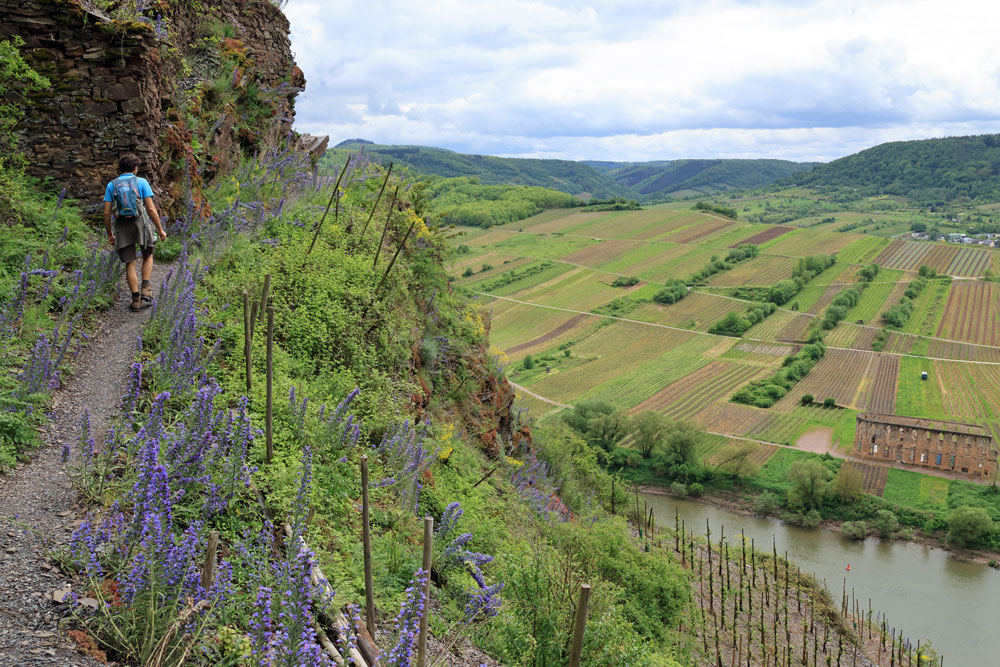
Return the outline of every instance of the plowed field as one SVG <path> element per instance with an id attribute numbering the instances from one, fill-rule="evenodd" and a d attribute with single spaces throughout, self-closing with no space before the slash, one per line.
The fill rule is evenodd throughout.
<path id="1" fill-rule="evenodd" d="M 796 228 L 793 227 L 775 226 L 759 232 L 750 237 L 734 243 L 730 247 L 734 248 L 742 244 L 753 244 L 757 245 L 762 244 L 779 237 L 784 234 Z"/>

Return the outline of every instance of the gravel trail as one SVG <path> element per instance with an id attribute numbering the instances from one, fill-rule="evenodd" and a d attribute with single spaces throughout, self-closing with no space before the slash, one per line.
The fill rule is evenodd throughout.
<path id="1" fill-rule="evenodd" d="M 47 551 L 65 542 L 84 512 L 61 457 L 62 443 L 69 443 L 73 450 L 71 461 L 75 460 L 80 418 L 85 408 L 91 412 L 91 434 L 100 439 L 125 389 L 135 345 L 150 311 L 132 312 L 128 309 L 129 296 L 121 283 L 114 306 L 101 317 L 89 343 L 75 361 L 73 374 L 53 396 L 53 420 L 42 433 L 42 444 L 31 460 L 0 479 L 0 666 L 41 665 L 94 666 L 99 662 L 78 652 L 75 644 L 60 631 L 61 606 L 53 603 L 51 593 L 72 581 L 47 556 Z M 152 278 L 155 293 L 169 267 L 157 263 Z"/>

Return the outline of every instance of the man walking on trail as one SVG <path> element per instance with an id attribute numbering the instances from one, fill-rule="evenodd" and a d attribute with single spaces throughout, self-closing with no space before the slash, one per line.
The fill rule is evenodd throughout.
<path id="1" fill-rule="evenodd" d="M 104 197 L 103 216 L 109 244 L 117 250 L 120 260 L 125 264 L 127 281 L 131 294 L 130 310 L 138 311 L 151 305 L 153 295 L 150 281 L 153 265 L 153 252 L 157 237 L 153 230 L 153 222 L 161 240 L 168 237 L 153 201 L 153 192 L 147 180 L 135 175 L 141 162 L 135 154 L 128 153 L 121 156 L 118 165 L 120 175 L 108 183 Z M 141 277 L 141 288 L 135 270 L 137 244 L 142 252 Z M 114 227 L 112 231 L 112 213 L 114 213 Z"/>

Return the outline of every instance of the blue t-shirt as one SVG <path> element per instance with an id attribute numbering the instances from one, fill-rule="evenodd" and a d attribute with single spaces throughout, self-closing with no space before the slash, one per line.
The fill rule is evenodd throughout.
<path id="1" fill-rule="evenodd" d="M 140 199 L 143 200 L 147 197 L 153 197 L 154 195 L 152 190 L 147 180 L 141 177 L 135 177 Z M 113 202 L 113 180 L 107 184 L 103 202 Z M 132 174 L 121 174 L 118 178 L 133 176 Z"/>

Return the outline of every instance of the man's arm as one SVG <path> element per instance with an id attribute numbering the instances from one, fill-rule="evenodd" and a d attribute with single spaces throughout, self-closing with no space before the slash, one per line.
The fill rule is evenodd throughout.
<path id="1" fill-rule="evenodd" d="M 112 203 L 105 201 L 103 207 L 103 218 L 109 244 L 114 248 L 115 242 L 115 237 L 111 225 L 111 221 Z"/>
<path id="2" fill-rule="evenodd" d="M 166 240 L 167 234 L 163 227 L 157 210 L 153 202 L 153 198 L 146 196 L 143 201 L 147 212 L 157 228 L 157 230 L 161 240 Z"/>

